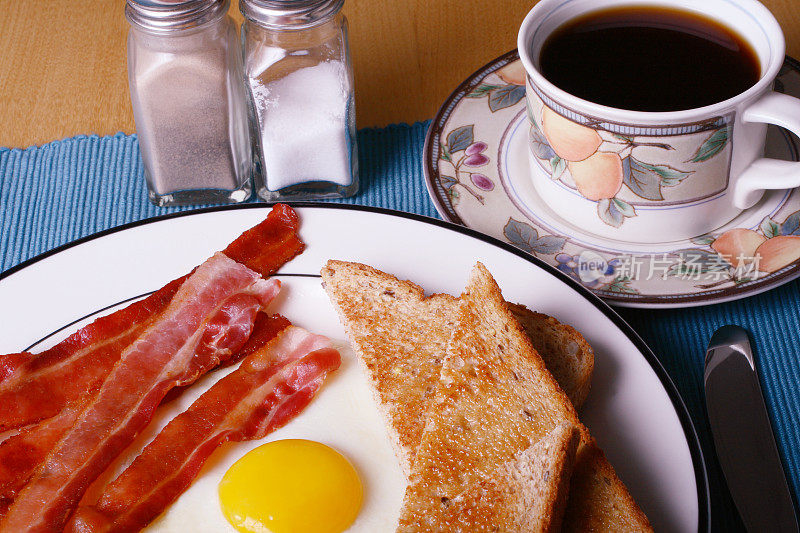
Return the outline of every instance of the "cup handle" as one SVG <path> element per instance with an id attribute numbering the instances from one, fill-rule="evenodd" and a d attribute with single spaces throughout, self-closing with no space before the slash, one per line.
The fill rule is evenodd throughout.
<path id="1" fill-rule="evenodd" d="M 765 158 L 761 158 L 756 160 L 747 167 L 738 178 L 733 191 L 733 203 L 736 208 L 747 209 L 753 206 L 762 196 L 764 190 L 771 189 L 788 189 L 800 186 L 800 162 L 796 162 Z M 749 107 L 743 112 L 742 119 L 746 122 L 756 122 L 772 124 L 788 129 L 796 135 L 800 136 L 800 99 L 777 92 L 770 92 Z"/>

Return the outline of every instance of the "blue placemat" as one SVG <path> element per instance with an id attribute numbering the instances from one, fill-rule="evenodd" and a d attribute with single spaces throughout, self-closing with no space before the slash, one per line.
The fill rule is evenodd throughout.
<path id="1" fill-rule="evenodd" d="M 0 148 L 0 272 L 56 246 L 107 228 L 169 212 L 192 208 L 157 208 L 148 202 L 136 136 L 117 135 L 108 137 L 80 136 L 22 150 Z M 796 496 L 800 485 L 800 285 L 797 281 L 758 296 L 739 301 L 700 308 L 672 310 L 621 310 L 622 314 L 653 349 L 674 380 L 695 421 L 707 459 L 712 497 L 712 523 L 717 531 L 742 530 L 716 462 L 703 406 L 702 373 L 705 346 L 715 328 L 724 324 L 740 324 L 751 331 L 760 361 L 760 375 L 787 473 Z M 422 149 L 428 122 L 410 126 L 398 125 L 380 129 L 366 129 L 359 131 L 359 160 L 362 184 L 360 194 L 342 202 L 386 207 L 435 217 L 439 217 L 426 191 L 422 171 Z"/>
<path id="2" fill-rule="evenodd" d="M 191 210 L 201 206 L 166 208 L 157 207 L 149 203 L 136 135 L 117 134 L 113 136 L 79 136 L 25 149 L 0 148 L 0 272 L 49 249 L 110 227 L 171 212 Z M 438 216 L 421 179 L 421 158 L 427 123 L 419 123 L 412 126 L 396 125 L 380 129 L 363 129 L 358 132 L 361 190 L 357 197 L 331 201 L 387 207 L 434 217 Z"/>

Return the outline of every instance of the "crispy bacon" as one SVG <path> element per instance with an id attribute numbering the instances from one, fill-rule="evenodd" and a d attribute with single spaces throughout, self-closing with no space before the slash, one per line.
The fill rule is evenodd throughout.
<path id="1" fill-rule="evenodd" d="M 11 503 L 18 492 L 30 478 L 36 468 L 43 460 L 52 447 L 59 441 L 64 432 L 72 426 L 80 413 L 86 405 L 86 402 L 78 402 L 68 406 L 57 415 L 40 423 L 26 431 L 8 438 L 0 444 L 0 508 L 7 507 Z M 0 518 L 5 513 L 0 511 Z"/>
<path id="2" fill-rule="evenodd" d="M 263 222 L 246 231 L 222 251 L 229 257 L 266 277 L 277 271 L 284 264 L 302 252 L 305 246 L 297 234 L 299 223 L 298 215 L 292 208 L 284 204 L 276 204 Z"/>
<path id="3" fill-rule="evenodd" d="M 245 358 L 239 368 L 216 383 L 188 408 L 169 423 L 118 478 L 106 487 L 95 505 L 79 507 L 66 531 L 86 532 L 117 531 L 134 531 L 144 527 L 168 507 L 190 484 L 212 452 L 223 442 L 249 440 L 261 438 L 289 421 L 309 403 L 327 375 L 340 365 L 340 357 L 327 338 L 311 334 L 297 327 L 289 327 L 261 350 Z"/>
<path id="4" fill-rule="evenodd" d="M 260 349 L 268 342 L 278 335 L 282 330 L 291 325 L 288 319 L 278 314 L 272 315 L 265 313 L 259 313 L 255 321 L 252 332 L 246 344 L 235 354 L 225 361 L 221 361 L 219 368 L 231 366 L 236 364 L 243 360 L 247 356 Z M 184 386 L 179 386 L 172 389 L 167 394 L 161 404 L 162 405 L 180 396 L 192 384 L 188 384 Z"/>
<path id="5" fill-rule="evenodd" d="M 149 422 L 157 405 L 172 387 L 189 383 L 242 347 L 247 340 L 258 310 L 269 303 L 277 294 L 280 284 L 277 280 L 263 280 L 257 273 L 218 253 L 197 268 L 181 286 L 166 309 L 123 353 L 94 398 L 50 453 L 45 461 L 18 495 L 0 526 L 0 531 L 49 531 L 61 529 L 89 485 L 137 435 Z"/>
<path id="6" fill-rule="evenodd" d="M 123 350 L 140 335 L 167 306 L 187 276 L 184 276 L 171 282 L 148 297 L 112 314 L 100 318 L 76 332 L 57 345 L 37 355 L 26 353 L 0 355 L 0 430 L 18 428 L 56 415 L 67 405 L 81 398 L 87 391 L 98 388 L 119 358 Z M 292 208 L 278 203 L 260 224 L 246 231 L 224 250 L 226 256 L 267 277 L 302 251 L 304 246 L 297 234 L 298 217 Z"/>
<path id="7" fill-rule="evenodd" d="M 281 315 L 269 315 L 265 313 L 260 313 L 256 319 L 253 330 L 246 344 L 232 357 L 223 365 L 231 365 L 239 362 L 256 352 L 262 350 L 264 346 L 275 338 L 280 333 L 291 325 L 290 321 Z"/>
<path id="8" fill-rule="evenodd" d="M 23 361 L 19 358 L 13 372 L 0 383 L 0 404 L 9 407 L 0 411 L 0 430 L 19 427 L 56 415 L 68 404 L 76 401 L 89 390 L 97 388 L 117 361 L 123 349 L 136 339 L 153 321 L 156 316 L 167 306 L 185 278 L 181 278 L 171 282 L 151 295 L 111 315 L 100 318 L 76 332 L 54 347 L 38 355 L 31 355 Z"/>
<path id="9" fill-rule="evenodd" d="M 83 400 L 68 406 L 57 415 L 24 430 L 0 443 L 0 519 L 18 492 L 30 478 L 52 448 L 73 424 L 83 409 L 94 394 L 88 394 Z M 225 364 L 234 364 L 261 348 L 290 324 L 287 319 L 279 315 L 269 315 L 259 312 L 253 327 L 253 331 L 244 347 L 228 360 Z M 181 389 L 176 387 L 165 398 L 163 404 L 171 394 Z"/>
<path id="10" fill-rule="evenodd" d="M 33 353 L 27 352 L 19 352 L 21 353 L 16 353 L 0 355 L 0 383 L 1 383 L 12 375 L 25 364 L 29 362 L 32 358 L 36 357 Z"/>

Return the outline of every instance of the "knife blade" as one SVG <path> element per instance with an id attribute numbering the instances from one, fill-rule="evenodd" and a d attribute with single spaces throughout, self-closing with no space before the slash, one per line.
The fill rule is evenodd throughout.
<path id="1" fill-rule="evenodd" d="M 718 458 L 734 501 L 747 530 L 751 532 L 764 531 L 794 533 L 798 532 L 798 522 L 766 408 L 747 331 L 737 326 L 723 326 L 713 334 L 706 353 L 704 380 L 707 411 Z"/>

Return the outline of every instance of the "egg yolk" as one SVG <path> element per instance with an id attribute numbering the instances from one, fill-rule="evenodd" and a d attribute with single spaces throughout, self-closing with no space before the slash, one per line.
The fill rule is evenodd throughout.
<path id="1" fill-rule="evenodd" d="M 219 484 L 219 500 L 224 515 L 237 531 L 248 533 L 340 533 L 350 526 L 358 514 L 362 500 L 362 485 L 353 465 L 339 452 L 321 443 L 306 440 L 292 439 L 271 442 L 252 450 L 231 466 Z"/>

